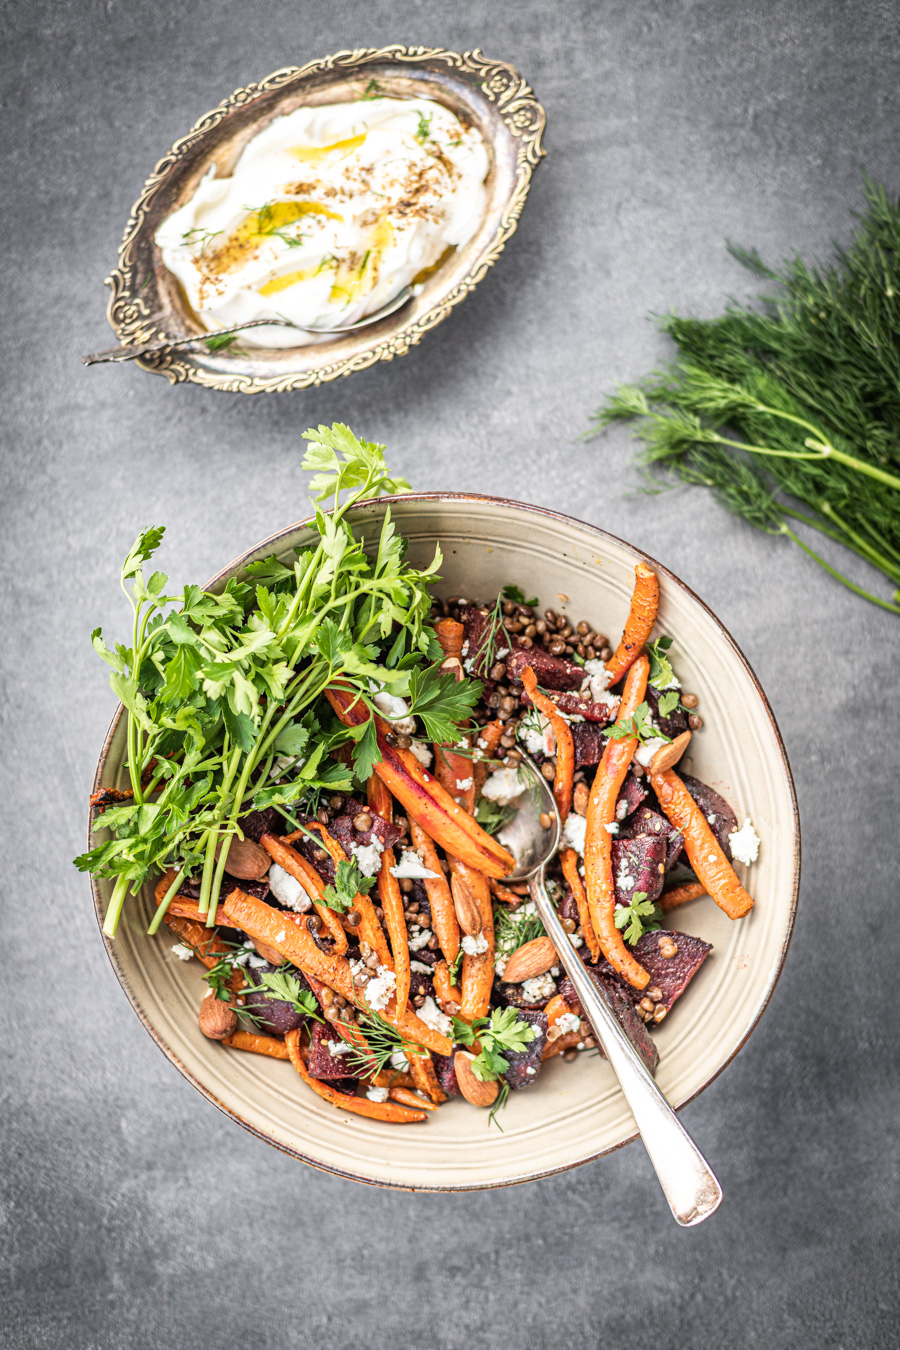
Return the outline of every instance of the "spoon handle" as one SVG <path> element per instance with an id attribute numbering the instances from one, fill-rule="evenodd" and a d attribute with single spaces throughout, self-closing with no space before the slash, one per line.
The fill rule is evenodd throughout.
<path id="1" fill-rule="evenodd" d="M 170 338 L 158 339 L 144 344 L 119 346 L 82 357 L 84 365 L 89 365 L 111 362 L 123 362 L 187 346 L 197 342 L 205 343 L 214 338 L 224 337 L 259 326 L 295 326 L 287 321 L 278 319 L 257 319 L 208 333 L 183 336 L 179 338 Z"/>
<path id="2" fill-rule="evenodd" d="M 544 867 L 529 879 L 530 892 L 545 929 L 553 944 L 627 1100 L 658 1178 L 676 1221 L 683 1226 L 695 1226 L 713 1213 L 723 1198 L 722 1188 L 700 1151 L 687 1133 L 587 972 L 559 920 L 544 883 Z"/>

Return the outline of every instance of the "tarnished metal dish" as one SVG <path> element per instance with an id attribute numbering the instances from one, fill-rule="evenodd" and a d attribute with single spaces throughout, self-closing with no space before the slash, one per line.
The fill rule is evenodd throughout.
<path id="1" fill-rule="evenodd" d="M 782 969 L 793 925 L 799 878 L 799 823 L 790 769 L 771 710 L 756 677 L 724 627 L 696 595 L 666 568 L 600 529 L 535 506 L 464 494 L 419 493 L 362 504 L 353 511 L 354 531 L 376 550 L 388 501 L 397 532 L 409 541 L 408 561 L 427 566 L 439 541 L 444 559 L 439 594 L 489 598 L 508 582 L 519 585 L 543 607 L 559 605 L 562 592 L 569 613 L 584 616 L 611 633 L 620 631 L 629 607 L 636 561 L 647 561 L 660 578 L 659 631 L 674 636 L 679 675 L 700 700 L 706 725 L 691 743 L 692 772 L 723 793 L 741 819 L 750 815 L 763 841 L 749 881 L 756 905 L 741 921 L 733 922 L 708 898 L 678 909 L 676 928 L 712 943 L 713 949 L 674 1016 L 653 1032 L 661 1054 L 657 1081 L 674 1108 L 692 1099 L 729 1063 L 756 1026 Z M 634 1122 L 609 1065 L 592 1056 L 570 1065 L 552 1058 L 531 1091 L 513 1092 L 502 1116 L 502 1133 L 460 1099 L 451 1100 L 423 1124 L 401 1129 L 337 1110 L 307 1090 L 290 1064 L 227 1050 L 199 1034 L 197 1009 L 206 990 L 199 969 L 172 956 L 170 939 L 145 933 L 155 906 L 152 877 L 137 902 L 127 904 L 115 940 L 106 942 L 108 955 L 133 1008 L 160 1048 L 201 1093 L 244 1127 L 294 1157 L 345 1177 L 398 1188 L 446 1191 L 489 1188 L 546 1176 L 597 1158 L 634 1137 Z M 216 590 L 256 560 L 274 553 L 285 562 L 310 541 L 310 528 L 301 524 L 285 528 L 235 561 L 211 583 Z M 126 721 L 119 710 L 109 729 L 93 788 L 126 786 Z M 728 1146 L 724 1137 L 709 1155 L 728 1190 Z M 109 904 L 112 882 L 93 881 L 98 923 Z"/>
<path id="2" fill-rule="evenodd" d="M 484 215 L 473 237 L 443 262 L 406 307 L 378 322 L 318 345 L 277 350 L 224 348 L 212 352 L 203 345 L 139 359 L 138 364 L 175 382 L 189 381 L 209 388 L 248 393 L 285 391 L 322 383 L 406 353 L 471 291 L 499 255 L 515 228 L 527 195 L 533 170 L 543 153 L 544 110 L 517 70 L 505 63 L 489 60 L 476 51 L 462 55 L 441 49 L 393 47 L 348 51 L 276 72 L 258 84 L 241 89 L 199 120 L 157 165 L 128 219 L 116 269 L 106 281 L 113 288 L 107 315 L 120 343 L 135 344 L 207 331 L 193 314 L 175 277 L 164 267 L 153 235 L 163 220 L 191 197 L 213 162 L 218 176 L 229 174 L 248 141 L 277 117 L 302 107 L 361 99 L 374 80 L 382 93 L 395 98 L 427 97 L 441 103 L 481 133 L 489 155 Z"/>

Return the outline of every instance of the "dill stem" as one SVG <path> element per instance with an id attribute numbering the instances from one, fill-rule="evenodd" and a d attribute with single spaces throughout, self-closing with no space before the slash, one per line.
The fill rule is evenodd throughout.
<path id="1" fill-rule="evenodd" d="M 819 555 L 806 545 L 791 528 L 784 524 L 783 529 L 784 534 L 795 542 L 804 552 L 821 566 L 831 575 L 850 590 L 880 607 L 894 613 L 900 614 L 900 606 L 881 599 L 852 582 L 842 574 L 832 567 Z"/>
<path id="2" fill-rule="evenodd" d="M 846 527 L 846 533 L 842 532 L 845 528 L 842 523 L 838 521 L 838 529 L 832 529 L 815 519 L 787 506 L 780 507 L 784 514 L 816 530 L 855 553 L 869 563 L 885 573 L 891 580 L 900 580 L 900 569 L 896 569 L 888 560 L 883 558 L 874 547 L 859 538 L 859 545 L 852 541 L 856 537 L 853 531 Z M 830 515 L 830 511 L 824 511 L 827 504 L 823 503 L 821 508 L 824 513 Z"/>
<path id="3" fill-rule="evenodd" d="M 822 506 L 823 513 L 837 525 L 856 546 L 856 551 L 861 551 L 869 555 L 874 563 L 878 567 L 894 580 L 900 580 L 900 567 L 890 561 L 878 548 L 861 537 L 837 512 L 828 501 L 823 501 Z"/>

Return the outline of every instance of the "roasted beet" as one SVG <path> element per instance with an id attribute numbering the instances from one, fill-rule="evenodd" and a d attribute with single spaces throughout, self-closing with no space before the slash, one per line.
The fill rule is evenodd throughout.
<path id="1" fill-rule="evenodd" d="M 493 983 L 493 989 L 492 1004 L 513 1007 L 524 1010 L 540 1011 L 545 1008 L 551 997 L 552 992 L 545 997 L 534 1000 L 525 998 L 522 991 L 523 987 L 520 983 L 504 982 L 496 978 Z"/>
<path id="2" fill-rule="evenodd" d="M 620 822 L 624 820 L 642 804 L 648 794 L 647 790 L 643 785 L 630 771 L 624 779 L 616 804 L 616 821 Z"/>
<path id="3" fill-rule="evenodd" d="M 589 695 L 582 696 L 573 692 L 560 692 L 555 699 L 558 707 L 563 713 L 582 716 L 592 723 L 607 724 L 614 720 L 620 701 L 619 696 L 609 693 L 604 701 L 598 702 L 592 701 Z"/>
<path id="4" fill-rule="evenodd" d="M 644 1024 L 634 1010 L 635 999 L 630 996 L 636 993 L 615 975 L 608 963 L 602 962 L 602 968 L 586 965 L 587 971 L 651 1074 L 655 1073 L 659 1058 L 659 1054 Z M 580 1017 L 584 1015 L 584 1010 L 571 981 L 566 975 L 561 982 L 559 991 L 571 1011 Z"/>
<path id="5" fill-rule="evenodd" d="M 602 734 L 600 726 L 594 722 L 585 721 L 581 723 L 576 723 L 571 726 L 574 747 L 575 763 L 576 769 L 586 766 L 594 766 L 600 763 L 606 743 L 606 739 Z"/>
<path id="6" fill-rule="evenodd" d="M 711 945 L 693 936 L 684 933 L 659 930 L 642 936 L 633 949 L 636 958 L 650 974 L 650 987 L 657 986 L 663 993 L 662 1004 L 668 1010 L 685 989 L 710 952 Z M 678 950 L 674 956 L 666 958 L 659 952 L 659 941 L 664 935 L 675 943 Z"/>
<path id="7" fill-rule="evenodd" d="M 659 701 L 662 694 L 649 684 L 646 690 L 646 698 L 654 724 L 661 732 L 665 736 L 672 740 L 688 729 L 688 714 L 680 706 L 676 706 L 675 710 L 666 716 L 661 715 L 659 711 Z"/>
<path id="8" fill-rule="evenodd" d="M 290 1002 L 279 1000 L 262 993 L 247 993 L 244 1000 L 245 1006 L 259 1021 L 258 1025 L 262 1031 L 269 1031 L 282 1035 L 303 1025 L 305 1019 L 294 1008 Z M 248 983 L 258 985 L 262 974 L 279 970 L 277 966 L 269 964 L 263 967 L 250 968 L 247 972 Z M 288 972 L 296 978 L 302 989 L 308 989 L 309 985 L 300 971 L 290 967 Z"/>
<path id="9" fill-rule="evenodd" d="M 579 917 L 577 903 L 571 888 L 567 884 L 563 897 L 558 906 L 558 913 L 560 918 L 573 920 L 577 922 Z"/>
<path id="10" fill-rule="evenodd" d="M 240 818 L 239 824 L 245 836 L 258 843 L 263 833 L 269 833 L 277 836 L 286 832 L 287 828 L 284 819 L 273 806 L 260 811 L 253 811 Z"/>
<path id="11" fill-rule="evenodd" d="M 260 880 L 245 880 L 232 877 L 226 872 L 223 877 L 220 896 L 223 900 L 233 889 L 239 889 L 245 893 L 263 901 L 269 895 L 269 888 L 268 881 L 264 878 Z M 201 887 L 201 879 L 199 874 L 196 879 L 185 879 L 180 888 L 178 894 L 188 899 L 195 901 L 199 899 Z"/>
<path id="12" fill-rule="evenodd" d="M 667 871 L 673 866 L 683 848 L 683 833 L 675 828 L 667 819 L 648 807 L 644 806 L 638 809 L 620 828 L 618 839 L 629 839 L 641 834 L 657 835 L 665 840 L 667 845 L 666 866 Z"/>
<path id="13" fill-rule="evenodd" d="M 327 827 L 332 836 L 339 842 L 347 855 L 351 855 L 351 845 L 364 846 L 370 844 L 375 837 L 384 848 L 394 846 L 401 836 L 401 832 L 397 826 L 371 814 L 363 803 L 349 797 L 341 814 L 333 817 Z M 372 822 L 371 826 L 364 830 L 357 829 L 353 822 L 362 814 L 369 816 Z"/>
<path id="14" fill-rule="evenodd" d="M 659 835 L 640 834 L 632 838 L 619 839 L 615 837 L 612 842 L 612 861 L 617 903 L 628 905 L 636 892 L 644 892 L 648 901 L 655 901 L 662 889 L 666 869 L 667 841 Z"/>
<path id="15" fill-rule="evenodd" d="M 321 847 L 306 834 L 302 834 L 292 841 L 291 846 L 305 858 L 312 865 L 327 884 L 333 884 L 335 877 L 335 865 L 325 849 Z M 295 817 L 305 826 L 310 827 L 316 823 L 314 819 L 297 812 Z"/>
<path id="16" fill-rule="evenodd" d="M 489 612 L 473 606 L 460 609 L 460 618 L 464 626 L 463 657 L 468 672 L 474 677 L 485 681 L 489 689 L 494 686 L 489 677 L 494 661 L 505 660 L 513 645 L 513 637 L 500 625 L 493 629 L 493 643 L 488 638 Z"/>
<path id="17" fill-rule="evenodd" d="M 729 804 L 709 786 L 688 774 L 680 773 L 679 775 L 702 812 L 726 856 L 730 860 L 732 856 L 728 838 L 729 834 L 737 829 L 737 818 Z"/>
<path id="18" fill-rule="evenodd" d="M 348 1074 L 347 1057 L 353 1054 L 352 1048 L 348 1046 L 346 1053 L 334 1053 L 330 1047 L 335 1046 L 342 1050 L 345 1043 L 340 1036 L 330 1025 L 326 1026 L 320 1023 L 315 1023 L 311 1038 L 307 1066 L 310 1076 L 322 1080 L 344 1079 Z"/>
<path id="19" fill-rule="evenodd" d="M 504 1076 L 511 1089 L 515 1090 L 527 1088 L 535 1082 L 542 1066 L 542 1056 L 545 1045 L 548 1028 L 548 1019 L 542 1011 L 519 1010 L 517 1022 L 526 1022 L 535 1029 L 535 1037 L 523 1051 L 502 1051 L 510 1066 Z"/>
<path id="20" fill-rule="evenodd" d="M 542 648 L 537 646 L 529 648 L 514 648 L 505 659 L 507 670 L 507 680 L 513 682 L 521 682 L 522 672 L 528 665 L 533 669 L 539 685 L 547 689 L 572 691 L 580 689 L 585 677 L 585 673 L 582 667 L 560 657 L 554 656 Z"/>
<path id="21" fill-rule="evenodd" d="M 445 1056 L 433 1052 L 432 1059 L 440 1087 L 449 1095 L 461 1095 L 454 1067 L 453 1054 Z M 462 1047 L 454 1044 L 454 1051 Z"/>
<path id="22" fill-rule="evenodd" d="M 435 992 L 433 982 L 430 976 L 425 975 L 423 972 L 412 970 L 410 977 L 410 998 L 414 998 L 422 994 L 435 998 Z M 417 960 L 419 954 L 415 954 L 412 959 Z"/>

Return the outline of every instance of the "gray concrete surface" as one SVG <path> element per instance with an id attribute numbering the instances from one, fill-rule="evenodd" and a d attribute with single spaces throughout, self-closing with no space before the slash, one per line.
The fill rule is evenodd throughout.
<path id="1" fill-rule="evenodd" d="M 848 238 L 863 166 L 898 189 L 899 40 L 893 3 L 503 2 L 215 3 L 21 0 L 4 6 L 3 293 L 2 754 L 4 802 L 3 1217 L 0 1342 L 4 1347 L 397 1346 L 749 1347 L 866 1350 L 897 1345 L 896 809 L 896 619 L 850 596 L 798 553 L 736 524 L 699 491 L 638 498 L 626 434 L 589 446 L 575 442 L 603 390 L 666 355 L 646 313 L 671 306 L 708 315 L 747 283 L 722 246 L 728 236 L 775 256 Z M 794 763 L 805 832 L 804 894 L 791 959 L 766 1017 L 736 1062 L 683 1116 L 726 1184 L 727 1203 L 701 1230 L 679 1232 L 669 1220 L 640 1147 L 546 1183 L 476 1196 L 409 1196 L 362 1188 L 304 1169 L 228 1123 L 170 1068 L 128 1009 L 97 939 L 86 880 L 69 865 L 82 843 L 89 779 L 113 703 L 88 633 L 123 628 L 118 562 L 141 524 L 167 522 L 166 566 L 177 578 L 201 580 L 246 546 L 304 513 L 299 432 L 335 418 L 388 445 L 396 467 L 420 487 L 474 489 L 548 504 L 605 526 L 655 553 L 710 602 L 743 647 L 767 688 Z M 549 110 L 548 150 L 517 237 L 479 291 L 410 356 L 310 394 L 249 399 L 177 388 L 132 368 L 82 369 L 79 355 L 107 344 L 103 281 L 142 178 L 177 136 L 235 86 L 337 48 L 390 41 L 477 47 L 520 65 Z"/>

